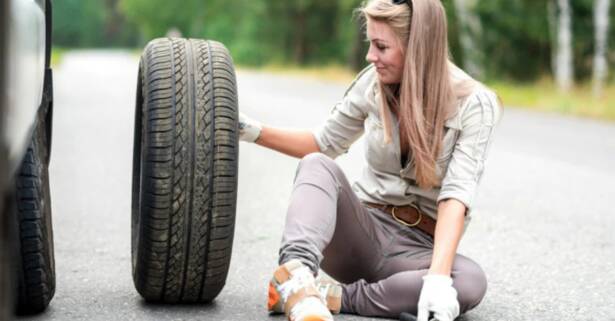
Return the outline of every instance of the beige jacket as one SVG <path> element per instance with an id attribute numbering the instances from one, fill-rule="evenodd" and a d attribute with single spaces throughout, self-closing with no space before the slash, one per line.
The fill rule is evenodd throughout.
<path id="1" fill-rule="evenodd" d="M 396 205 L 414 205 L 432 218 L 437 219 L 437 203 L 441 200 L 452 198 L 461 201 L 467 207 L 466 226 L 469 221 L 476 190 L 479 183 L 495 127 L 500 118 L 501 108 L 496 94 L 485 87 L 478 87 L 460 103 L 457 113 L 446 121 L 441 155 L 437 158 L 437 169 L 442 180 L 440 186 L 427 191 L 420 189 L 415 182 L 412 159 L 404 169 L 400 160 L 399 129 L 396 116 L 390 113 L 394 124 L 392 128 L 393 143 L 384 144 L 382 121 L 379 112 L 379 92 L 375 68 L 369 66 L 359 74 L 339 103 L 334 106 L 328 120 L 313 133 L 322 153 L 334 158 L 346 152 L 352 144 L 365 132 L 365 156 L 367 163 L 359 180 L 353 184 L 353 189 L 361 200 L 376 203 Z"/>

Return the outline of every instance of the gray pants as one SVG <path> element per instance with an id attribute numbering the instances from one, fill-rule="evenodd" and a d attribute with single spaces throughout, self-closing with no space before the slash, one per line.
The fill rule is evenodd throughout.
<path id="1" fill-rule="evenodd" d="M 386 212 L 363 205 L 352 190 L 343 172 L 333 160 L 322 154 L 314 153 L 303 158 L 298 167 L 288 210 L 280 253 L 280 265 L 296 257 L 318 274 L 319 267 L 343 285 L 342 312 L 362 315 L 397 318 L 402 311 L 416 314 L 423 276 L 427 273 L 430 266 L 434 240 L 427 234 L 415 228 L 406 227 L 398 223 Z M 486 292 L 487 282 L 483 271 L 472 259 L 456 254 L 452 270 L 453 286 L 457 291 L 462 314 L 479 304 Z"/>

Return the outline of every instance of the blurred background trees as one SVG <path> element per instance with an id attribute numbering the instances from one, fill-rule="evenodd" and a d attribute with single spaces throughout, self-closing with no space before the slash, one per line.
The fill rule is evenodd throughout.
<path id="1" fill-rule="evenodd" d="M 609 22 L 610 0 L 596 0 L 594 7 L 594 24 L 595 36 L 593 68 L 594 96 L 600 96 L 605 82 L 608 75 L 608 64 L 607 51 Z"/>
<path id="2" fill-rule="evenodd" d="M 315 65 L 339 64 L 360 70 L 365 64 L 364 57 L 367 46 L 358 20 L 353 18 L 353 10 L 361 4 L 362 0 L 185 0 L 179 1 L 157 0 L 55 0 L 54 5 L 54 43 L 61 47 L 142 47 L 149 39 L 164 36 L 171 30 L 178 30 L 183 36 L 213 39 L 223 42 L 230 50 L 236 63 L 254 66 L 269 64 Z M 564 89 L 576 82 L 593 80 L 595 90 L 599 92 L 602 84 L 610 79 L 608 70 L 615 62 L 614 50 L 607 49 L 615 47 L 615 31 L 611 22 L 615 16 L 608 0 L 443 0 L 449 19 L 449 35 L 453 59 L 467 70 L 483 79 L 495 79 L 509 81 L 534 81 L 546 76 L 553 76 Z"/>
<path id="3" fill-rule="evenodd" d="M 69 48 L 94 47 L 133 47 L 138 45 L 141 40 L 140 36 L 141 32 L 137 25 L 129 22 L 118 6 L 120 0 L 54 0 L 53 5 L 54 24 L 53 37 L 54 45 Z"/>

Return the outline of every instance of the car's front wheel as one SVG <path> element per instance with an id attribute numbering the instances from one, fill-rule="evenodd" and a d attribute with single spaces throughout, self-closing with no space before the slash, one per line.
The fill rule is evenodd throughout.
<path id="1" fill-rule="evenodd" d="M 10 275 L 8 263 L 9 258 L 8 233 L 8 224 L 7 217 L 4 213 L 4 204 L 2 204 L 4 200 L 3 198 L 0 202 L 0 321 L 8 320 L 10 314 L 11 306 L 10 300 L 11 294 L 11 290 Z"/>
<path id="2" fill-rule="evenodd" d="M 55 292 L 55 269 L 49 179 L 47 162 L 48 156 L 46 127 L 43 120 L 39 120 L 38 125 L 33 134 L 31 141 L 16 177 L 12 210 L 9 211 L 14 221 L 16 229 L 13 234 L 15 237 L 14 244 L 16 256 L 15 265 L 16 281 L 17 285 L 16 306 L 18 314 L 29 314 L 41 312 L 47 307 Z"/>

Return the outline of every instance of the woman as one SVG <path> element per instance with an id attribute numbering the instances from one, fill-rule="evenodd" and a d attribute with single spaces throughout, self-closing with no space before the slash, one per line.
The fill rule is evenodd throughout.
<path id="1" fill-rule="evenodd" d="M 456 253 L 459 241 L 469 220 L 475 191 L 479 181 L 494 127 L 500 116 L 500 106 L 496 95 L 449 62 L 446 16 L 440 0 L 371 0 L 358 10 L 365 19 L 370 47 L 366 59 L 371 65 L 360 73 L 322 127 L 315 132 L 282 130 L 265 126 L 240 114 L 241 138 L 301 159 L 296 175 L 280 251 L 280 261 L 269 286 L 269 311 L 285 312 L 290 320 L 332 320 L 331 312 L 397 318 L 402 311 L 417 314 L 419 321 L 426 321 L 431 313 L 439 321 L 449 321 L 476 306 L 482 299 L 486 290 L 486 275 L 474 261 Z M 364 132 L 365 136 L 367 165 L 361 178 L 351 187 L 341 170 L 332 159 L 345 152 Z M 313 279 L 320 267 L 340 283 Z"/>

